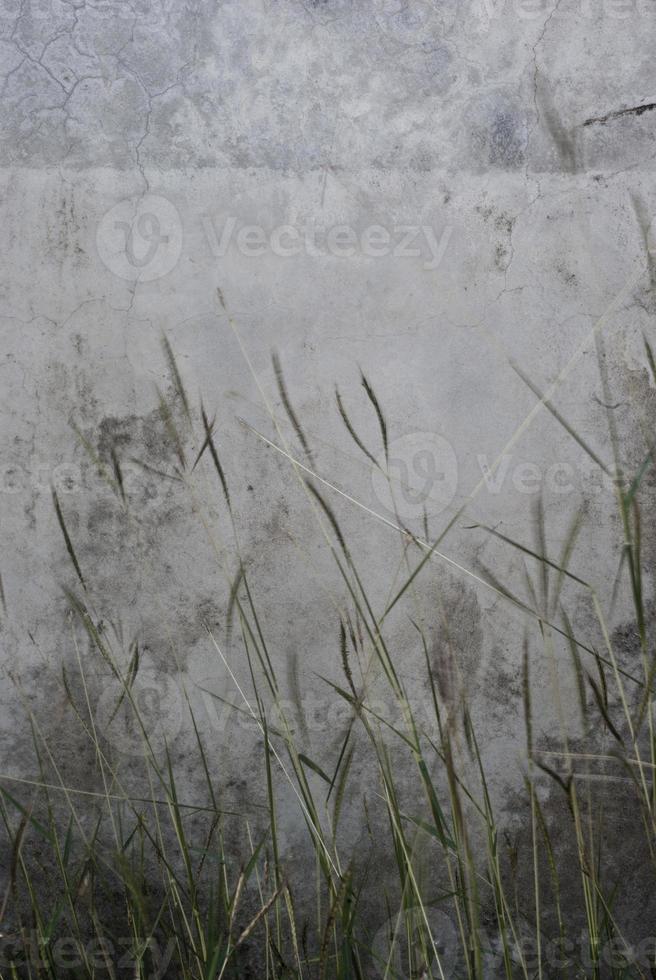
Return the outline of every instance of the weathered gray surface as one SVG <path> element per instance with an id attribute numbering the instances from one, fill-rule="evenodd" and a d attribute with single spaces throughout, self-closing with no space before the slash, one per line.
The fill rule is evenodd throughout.
<path id="1" fill-rule="evenodd" d="M 629 463 L 639 465 L 648 441 L 634 418 L 639 405 L 646 432 L 655 416 L 640 337 L 651 321 L 646 243 L 632 196 L 648 218 L 654 207 L 654 3 L 516 2 L 362 0 L 82 3 L 3 0 L 2 14 L 3 129 L 2 134 L 2 574 L 7 605 L 2 654 L 58 750 L 75 754 L 75 776 L 93 787 L 93 750 L 75 726 L 61 686 L 61 667 L 76 657 L 60 583 L 76 586 L 49 493 L 54 482 L 98 613 L 144 647 L 140 679 L 160 693 L 174 750 L 183 763 L 193 747 L 179 684 L 186 684 L 237 803 L 261 794 L 247 779 L 261 752 L 256 733 L 214 709 L 199 687 L 234 692 L 203 625 L 225 643 L 226 578 L 186 490 L 130 466 L 132 456 L 170 473 L 176 460 L 157 411 L 156 386 L 171 394 L 160 334 L 167 332 L 195 407 L 201 393 L 216 426 L 246 555 L 276 666 L 286 678 L 297 660 L 301 688 L 317 692 L 307 745 L 330 759 L 340 731 L 337 708 L 314 672 L 340 678 L 335 600 L 344 593 L 293 467 L 237 421 L 242 418 L 304 459 L 277 392 L 269 354 L 277 349 L 320 475 L 389 519 L 389 501 L 339 420 L 332 387 L 338 381 L 350 414 L 368 445 L 381 449 L 375 417 L 359 385 L 358 364 L 372 380 L 387 416 L 395 459 L 435 465 L 444 478 L 426 501 L 431 535 L 438 533 L 501 452 L 507 455 L 491 485 L 483 485 L 440 547 L 461 569 L 436 560 L 417 582 L 415 606 L 439 644 L 444 642 L 437 599 L 451 624 L 452 643 L 477 703 L 482 742 L 503 802 L 522 748 L 517 668 L 527 619 L 474 577 L 481 561 L 524 596 L 523 561 L 469 525 L 484 522 L 531 543 L 532 508 L 542 488 L 549 543 L 556 554 L 585 495 L 590 502 L 575 569 L 608 593 L 617 569 L 607 543 L 619 544 L 611 485 L 600 480 L 588 455 L 545 410 L 530 414 L 538 399 L 508 363 L 511 356 L 542 392 L 560 377 L 551 399 L 593 449 L 611 462 L 592 329 L 601 322 L 611 389 Z M 329 490 L 327 495 L 349 534 L 378 609 L 392 590 L 399 562 L 398 533 Z M 1 724 L 12 751 L 2 768 L 23 775 L 32 764 L 17 691 L 5 683 Z M 130 519 L 94 471 L 71 426 L 79 427 L 107 464 L 114 445 L 129 475 Z M 200 467 L 194 480 L 230 575 L 234 572 L 230 527 L 212 470 Z M 390 619 L 391 643 L 418 678 L 422 661 L 406 611 Z M 555 724 L 546 672 L 538 733 L 546 739 Z M 223 650 L 239 681 L 247 679 L 242 649 L 234 639 Z M 283 818 L 291 850 L 301 823 L 291 801 Z M 400 514 L 416 532 L 423 531 L 418 509 L 405 502 Z M 101 718 L 114 703 L 99 678 L 96 691 Z M 570 609 L 587 623 L 587 599 L 572 593 Z M 263 394 L 275 412 L 282 435 L 271 424 Z M 131 743 L 114 734 L 116 747 L 130 755 Z M 216 299 L 219 286 L 233 325 Z M 244 224 L 263 228 L 244 239 Z M 190 797 L 199 780 L 188 771 Z"/>

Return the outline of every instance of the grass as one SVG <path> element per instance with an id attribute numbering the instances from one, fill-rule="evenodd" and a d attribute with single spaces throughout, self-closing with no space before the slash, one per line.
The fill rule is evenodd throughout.
<path id="1" fill-rule="evenodd" d="M 653 458 L 650 448 L 636 472 L 626 472 L 612 410 L 607 412 L 622 553 L 616 586 L 628 581 L 636 642 L 629 654 L 616 648 L 608 608 L 591 583 L 571 571 L 583 518 L 577 514 L 557 554 L 550 553 L 541 506 L 534 513 L 534 541 L 524 542 L 487 528 L 500 547 L 522 558 L 526 572 L 524 599 L 483 568 L 480 577 L 509 610 L 519 611 L 527 630 L 520 685 L 525 736 L 517 764 L 519 835 L 501 820 L 480 742 L 481 725 L 457 676 L 459 659 L 437 665 L 426 632 L 414 614 L 413 591 L 428 563 L 437 558 L 444 533 L 432 541 L 405 528 L 400 518 L 385 521 L 398 530 L 403 580 L 379 609 L 351 541 L 332 508 L 332 485 L 315 473 L 311 445 L 287 388 L 281 360 L 273 359 L 279 397 L 302 454 L 297 460 L 263 392 L 277 435 L 273 444 L 292 467 L 349 599 L 335 611 L 335 649 L 343 678 L 323 681 L 345 717 L 334 758 L 313 758 L 303 726 L 289 704 L 240 546 L 240 533 L 213 419 L 187 395 L 170 345 L 164 342 L 171 388 L 159 395 L 161 420 L 177 463 L 163 478 L 179 481 L 207 535 L 225 584 L 225 621 L 220 632 L 205 624 L 220 675 L 229 675 L 240 698 L 234 707 L 261 748 L 258 776 L 250 777 L 263 802 L 255 815 L 231 810 L 214 762 L 218 746 L 206 743 L 188 691 L 183 689 L 184 722 L 195 743 L 194 774 L 201 774 L 203 792 L 190 803 L 181 791 L 178 761 L 138 698 L 144 651 L 104 623 L 94 604 L 93 576 L 80 557 L 63 502 L 54 492 L 53 520 L 58 521 L 75 585 L 66 590 L 72 655 L 58 679 L 77 727 L 92 749 L 96 790 L 76 790 L 70 758 L 61 755 L 20 684 L 15 685 L 31 727 L 35 769 L 23 778 L 0 782 L 0 812 L 6 847 L 6 884 L 1 903 L 0 974 L 5 977 L 337 978 L 592 978 L 656 977 L 656 940 L 649 941 L 649 895 L 621 864 L 627 848 L 637 855 L 644 881 L 653 883 L 656 866 L 656 744 L 651 703 L 656 661 L 652 647 L 641 503 Z M 337 389 L 335 411 L 362 457 L 387 473 L 389 428 L 374 385 L 362 375 L 363 394 L 379 433 L 379 446 L 367 446 Z M 413 625 L 430 699 L 419 708 L 404 679 L 404 654 L 391 637 L 391 612 L 401 610 Z M 627 815 L 618 828 L 609 825 L 588 774 L 591 761 L 612 762 Z M 82 434 L 83 446 L 129 520 L 133 509 L 118 449 L 102 460 Z M 306 828 L 301 862 L 290 861 L 282 844 L 280 817 L 283 797 Z M 550 702 L 559 726 L 549 751 L 536 747 L 535 686 Z M 584 594 L 590 609 L 590 636 L 575 635 L 564 595 L 572 583 Z M 104 735 L 120 712 L 140 746 L 128 765 Z M 343 817 L 348 801 L 359 800 L 362 765 L 376 777 L 376 798 L 364 801 L 357 831 Z M 562 704 L 563 656 L 581 711 L 576 740 Z M 219 496 L 231 530 L 231 544 L 219 539 L 208 504 Z M 228 653 L 241 648 L 251 677 L 248 691 L 240 685 Z M 605 466 L 545 398 L 543 405 L 599 466 Z M 98 678 L 112 700 L 102 719 L 97 714 Z M 626 927 L 626 904 L 645 913 Z M 607 379 L 601 369 L 603 402 L 613 403 Z M 656 384 L 656 365 L 648 343 L 645 354 Z M 296 702 L 305 694 L 292 670 Z M 379 708 L 381 687 L 392 711 Z"/>

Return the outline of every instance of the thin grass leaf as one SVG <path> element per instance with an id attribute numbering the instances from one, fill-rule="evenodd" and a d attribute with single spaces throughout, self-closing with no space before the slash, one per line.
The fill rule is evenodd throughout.
<path id="1" fill-rule="evenodd" d="M 313 466 L 313 457 L 307 439 L 289 398 L 279 357 L 276 352 L 272 356 L 273 368 L 280 396 L 286 412 L 298 439 L 309 461 Z"/>
<path id="2" fill-rule="evenodd" d="M 16 895 L 17 875 L 21 851 L 26 831 L 30 820 L 33 807 L 33 802 L 23 813 L 20 820 L 19 825 L 13 837 L 11 852 L 9 872 L 9 879 L 4 897 L 0 909 L 0 924 L 4 919 L 10 893 Z"/>
<path id="3" fill-rule="evenodd" d="M 332 782 L 331 779 L 319 765 L 306 755 L 303 753 L 298 753 L 298 757 L 301 762 L 317 774 L 330 786 Z"/>
<path id="4" fill-rule="evenodd" d="M 588 713 L 587 700 L 585 690 L 585 676 L 577 644 L 573 640 L 573 630 L 568 615 L 563 608 L 562 616 L 576 680 L 579 703 L 582 719 L 585 725 L 587 725 Z"/>
<path id="5" fill-rule="evenodd" d="M 354 681 L 349 660 L 347 639 L 347 635 L 343 620 L 340 619 L 340 656 L 343 670 L 350 689 L 355 697 L 357 697 L 357 692 Z M 355 639 L 352 629 L 350 631 L 354 643 Z"/>
<path id="6" fill-rule="evenodd" d="M 651 286 L 653 287 L 656 281 L 656 270 L 654 261 L 653 248 L 650 238 L 652 219 L 648 209 L 641 198 L 634 191 L 629 195 L 641 233 L 646 254 Z"/>
<path id="7" fill-rule="evenodd" d="M 559 785 L 569 800 L 571 796 L 572 779 L 571 775 L 565 779 L 546 763 L 536 758 L 534 763 L 553 780 Z"/>
<path id="8" fill-rule="evenodd" d="M 349 750 L 345 753 L 346 745 L 346 739 L 345 741 L 341 756 L 335 770 L 327 798 L 328 799 L 335 786 L 335 797 L 332 816 L 333 834 L 337 834 L 342 805 L 347 785 L 349 773 L 355 752 L 355 747 L 351 746 Z"/>
<path id="9" fill-rule="evenodd" d="M 335 390 L 336 400 L 339 412 L 343 422 L 349 434 L 362 453 L 379 469 L 380 465 L 374 455 L 367 448 L 355 430 L 345 409 L 341 395 L 336 385 Z"/>
<path id="10" fill-rule="evenodd" d="M 540 389 L 528 376 L 513 358 L 509 356 L 508 360 L 512 368 L 543 405 L 572 438 L 605 474 L 610 475 L 610 471 L 607 465 L 589 445 L 566 420 L 550 400 L 545 397 Z"/>
<path id="11" fill-rule="evenodd" d="M 52 496 L 59 525 L 63 535 L 66 548 L 78 578 L 85 592 L 87 588 L 66 524 L 56 490 L 52 488 Z"/>
<path id="12" fill-rule="evenodd" d="M 194 469 L 206 448 L 209 448 L 213 463 L 219 478 L 224 496 L 229 509 L 231 512 L 231 502 L 225 473 L 219 458 L 213 438 L 214 420 L 210 423 L 206 414 L 204 406 L 201 405 L 201 412 L 203 424 L 205 432 L 205 440 L 194 464 Z"/>
<path id="13" fill-rule="evenodd" d="M 531 697 L 530 667 L 528 638 L 525 636 L 524 641 L 523 664 L 523 684 L 522 688 L 523 694 L 525 727 L 526 731 L 527 753 L 530 761 L 533 757 L 533 731 Z"/>
<path id="14" fill-rule="evenodd" d="M 552 600 L 552 607 L 554 614 L 558 606 L 570 560 L 572 556 L 587 510 L 585 502 L 575 515 L 570 525 L 566 534 L 561 554 L 558 563 L 559 567 Z"/>
<path id="15" fill-rule="evenodd" d="M 468 529 L 480 528 L 502 541 L 510 545 L 524 554 L 529 556 L 555 570 L 561 575 L 568 578 L 587 589 L 592 588 L 585 580 L 570 572 L 560 564 L 548 558 L 546 554 L 542 554 L 503 534 L 495 529 L 482 524 L 468 525 Z M 507 592 L 510 597 L 511 593 Z"/>
<path id="16" fill-rule="evenodd" d="M 348 557 L 349 554 L 344 537 L 332 509 L 324 499 L 322 495 L 312 482 L 305 480 L 305 485 L 317 501 L 329 521 L 331 526 L 344 554 Z"/>
<path id="17" fill-rule="evenodd" d="M 628 490 L 624 496 L 624 503 L 626 507 L 631 506 L 644 477 L 654 464 L 654 459 L 653 450 L 650 449 L 642 464 L 639 468 L 637 473 L 630 485 Z"/>
<path id="18" fill-rule="evenodd" d="M 171 474 L 150 465 L 135 457 L 130 457 L 130 461 L 151 475 L 174 482 L 181 483 L 182 479 L 178 473 Z"/>
<path id="19" fill-rule="evenodd" d="M 608 705 L 607 694 L 605 687 L 600 687 L 589 673 L 586 676 L 594 695 L 597 706 L 608 729 L 615 739 L 623 746 L 624 740 L 612 721 L 610 717 Z"/>
<path id="20" fill-rule="evenodd" d="M 118 493 L 118 487 L 115 481 L 100 458 L 94 447 L 77 426 L 72 424 L 72 428 L 77 438 L 92 462 L 98 473 L 105 481 L 114 493 Z"/>
<path id="21" fill-rule="evenodd" d="M 243 579 L 245 575 L 245 570 L 241 561 L 239 567 L 231 585 L 230 590 L 226 614 L 226 630 L 229 638 L 231 635 L 235 609 L 238 607 L 238 591 Z"/>
<path id="22" fill-rule="evenodd" d="M 117 703 L 113 710 L 107 723 L 108 728 L 116 716 L 127 694 L 132 687 L 138 671 L 140 662 L 139 646 L 136 640 L 132 646 L 132 654 L 129 661 L 128 668 Z"/>
<path id="23" fill-rule="evenodd" d="M 276 890 L 243 931 L 237 940 L 235 945 L 235 949 L 239 947 L 248 937 L 253 931 L 262 918 L 269 912 L 285 889 L 286 886 L 284 881 Z"/>
<path id="24" fill-rule="evenodd" d="M 385 418 L 373 388 L 362 370 L 361 371 L 361 383 L 376 413 L 379 425 L 386 460 L 389 461 L 388 432 Z"/>
<path id="25" fill-rule="evenodd" d="M 168 367 L 174 383 L 175 390 L 182 403 L 186 417 L 191 425 L 192 419 L 189 402 L 171 345 L 165 333 L 162 333 L 162 344 Z"/>
<path id="26" fill-rule="evenodd" d="M 40 821 L 33 816 L 31 808 L 23 806 L 5 787 L 0 786 L 0 793 L 24 816 L 26 816 L 30 825 L 43 839 L 48 845 L 53 846 L 53 839 L 52 832 Z"/>
<path id="27" fill-rule="evenodd" d="M 119 494 L 124 504 L 126 503 L 126 498 L 124 482 L 122 471 L 116 451 L 115 446 L 111 446 L 110 455 L 114 475 Z"/>
<path id="28" fill-rule="evenodd" d="M 183 441 L 176 426 L 171 409 L 161 390 L 157 387 L 156 389 L 158 397 L 160 417 L 164 423 L 166 430 L 179 461 L 182 471 L 186 471 L 187 465 L 183 445 Z"/>

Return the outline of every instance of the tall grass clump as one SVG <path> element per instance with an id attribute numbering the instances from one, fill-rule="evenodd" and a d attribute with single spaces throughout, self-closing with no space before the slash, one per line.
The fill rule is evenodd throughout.
<path id="1" fill-rule="evenodd" d="M 516 679 L 525 735 L 507 764 L 514 795 L 501 809 L 484 742 L 485 725 L 450 645 L 448 613 L 443 624 L 444 654 L 438 661 L 413 601 L 414 589 L 429 564 L 440 567 L 442 539 L 467 510 L 463 505 L 437 537 L 415 534 L 399 519 L 381 518 L 398 533 L 401 574 L 383 605 L 334 504 L 336 489 L 315 467 L 310 436 L 288 390 L 282 362 L 274 357 L 273 374 L 287 424 L 283 425 L 262 393 L 276 433 L 270 438 L 249 433 L 278 451 L 302 491 L 346 597 L 334 608 L 336 673 L 316 679 L 343 708 L 336 752 L 315 753 L 292 707 L 240 541 L 240 528 L 216 421 L 186 391 L 172 349 L 164 342 L 170 386 L 158 394 L 160 421 L 176 462 L 160 479 L 175 481 L 207 536 L 225 592 L 222 623 L 204 622 L 206 644 L 220 674 L 240 693 L 231 710 L 245 717 L 260 756 L 246 783 L 260 802 L 246 813 L 232 803 L 220 768 L 221 743 L 207 736 L 188 684 L 181 682 L 183 709 L 193 751 L 178 759 L 167 738 L 165 704 L 156 731 L 137 694 L 145 651 L 106 618 L 107 597 L 94 591 L 94 569 L 85 564 L 63 500 L 53 491 L 53 519 L 68 557 L 66 658 L 51 681 L 66 698 L 71 725 L 92 756 L 90 789 L 80 787 L 75 765 L 18 679 L 14 686 L 31 730 L 33 769 L 0 782 L 0 808 L 5 846 L 5 884 L 0 906 L 3 977 L 334 978 L 468 978 L 627 978 L 656 976 L 656 919 L 650 927 L 656 867 L 656 745 L 652 704 L 655 668 L 650 569 L 644 554 L 646 479 L 654 460 L 649 448 L 637 470 L 628 472 L 611 408 L 607 412 L 613 464 L 603 463 L 544 397 L 543 405 L 613 481 L 622 556 L 613 597 L 599 596 L 594 575 L 574 570 L 584 514 L 577 514 L 557 549 L 550 548 L 542 506 L 535 508 L 532 540 L 517 540 L 495 528 L 478 528 L 508 554 L 522 558 L 522 591 L 500 580 L 498 569 L 478 567 L 475 577 L 495 594 L 525 649 Z M 363 459 L 389 476 L 388 420 L 371 380 L 362 375 L 362 394 L 378 435 L 377 446 L 368 445 L 338 389 L 334 411 Z M 92 464 L 107 484 L 128 521 L 138 521 L 118 447 L 101 457 L 90 434 L 77 433 Z M 390 622 L 401 611 L 412 627 L 430 710 L 419 712 Z M 631 595 L 631 643 L 620 648 L 609 621 L 613 603 L 626 583 Z M 120 712 L 140 746 L 127 764 L 105 735 Z M 594 777 L 602 763 L 621 803 L 619 823 L 600 806 Z M 547 702 L 557 725 L 548 744 L 538 736 L 537 705 Z M 367 772 L 374 788 L 355 822 L 347 812 Z M 588 634 L 581 632 L 566 598 L 570 586 L 584 599 Z M 292 811 L 305 834 L 287 847 L 281 818 Z M 111 692 L 110 709 L 97 717 L 98 691 Z M 628 852 L 637 860 L 639 880 L 621 863 Z M 565 716 L 574 686 L 578 718 Z M 212 515 L 218 500 L 223 514 L 220 533 Z M 602 369 L 603 402 L 613 401 Z M 656 381 L 653 353 L 646 344 L 646 358 Z M 297 676 L 294 699 L 305 697 Z"/>

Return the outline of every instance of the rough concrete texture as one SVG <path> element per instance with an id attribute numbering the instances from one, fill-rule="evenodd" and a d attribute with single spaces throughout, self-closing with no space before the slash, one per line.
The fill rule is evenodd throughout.
<path id="1" fill-rule="evenodd" d="M 597 336 L 627 467 L 640 466 L 656 411 L 640 336 L 652 328 L 648 247 L 654 199 L 656 6 L 646 0 L 413 0 L 135 0 L 131 2 L 2 1 L 2 112 L 2 576 L 6 605 L 2 646 L 9 682 L 2 686 L 3 771 L 23 776 L 34 767 L 22 696 L 84 789 L 96 787 L 93 748 L 74 722 L 62 686 L 62 665 L 76 665 L 75 630 L 60 586 L 79 588 L 54 511 L 50 487 L 54 484 L 97 614 L 127 659 L 133 639 L 141 645 L 140 685 L 161 709 L 152 713 L 182 766 L 190 799 L 201 782 L 182 687 L 194 701 L 229 800 L 245 809 L 261 800 L 264 787 L 248 782 L 262 755 L 258 732 L 222 709 L 203 689 L 240 699 L 206 632 L 212 627 L 239 684 L 249 684 L 243 648 L 225 629 L 230 577 L 236 569 L 230 522 L 207 453 L 194 475 L 195 499 L 173 475 L 178 452 L 159 410 L 157 387 L 172 399 L 171 375 L 160 341 L 167 334 L 196 417 L 201 394 L 216 429 L 245 556 L 275 665 L 286 683 L 305 692 L 308 755 L 333 759 L 344 722 L 320 675 L 341 680 L 337 609 L 346 596 L 310 502 L 290 461 L 263 442 L 250 425 L 338 488 L 325 489 L 380 610 L 400 579 L 400 536 L 388 487 L 348 435 L 334 401 L 335 382 L 361 439 L 379 456 L 382 446 L 376 416 L 359 382 L 359 367 L 372 382 L 388 423 L 398 516 L 416 533 L 433 540 L 465 501 L 470 501 L 415 584 L 412 609 L 431 633 L 436 661 L 446 662 L 444 621 L 449 621 L 450 685 L 466 677 L 496 798 L 512 827 L 523 740 L 520 669 L 525 632 L 535 644 L 536 741 L 551 746 L 557 726 L 536 624 L 483 581 L 482 565 L 528 602 L 524 557 L 474 526 L 484 524 L 533 546 L 536 501 L 543 499 L 548 547 L 557 555 L 584 498 L 588 504 L 573 566 L 609 597 L 621 546 L 613 492 L 586 450 L 612 463 Z M 389 633 L 417 698 L 428 698 L 416 633 L 401 603 L 389 617 Z M 131 734 L 111 729 L 115 690 L 99 668 L 94 696 L 114 747 L 131 760 Z M 97 472 L 76 429 L 108 469 L 120 457 L 130 501 L 129 515 Z M 279 353 L 289 395 L 311 450 L 310 461 L 288 419 L 272 369 L 271 350 Z M 281 815 L 282 832 L 292 855 L 302 834 L 302 818 L 291 797 Z M 588 597 L 569 583 L 569 614 L 592 631 Z M 377 787 L 363 760 L 359 779 L 375 820 Z M 348 817 L 354 841 L 362 831 L 360 801 L 354 799 Z M 622 589 L 614 605 L 615 628 L 631 618 Z M 537 401 L 544 392 L 580 441 Z M 574 717 L 577 692 L 566 683 L 564 715 Z"/>

